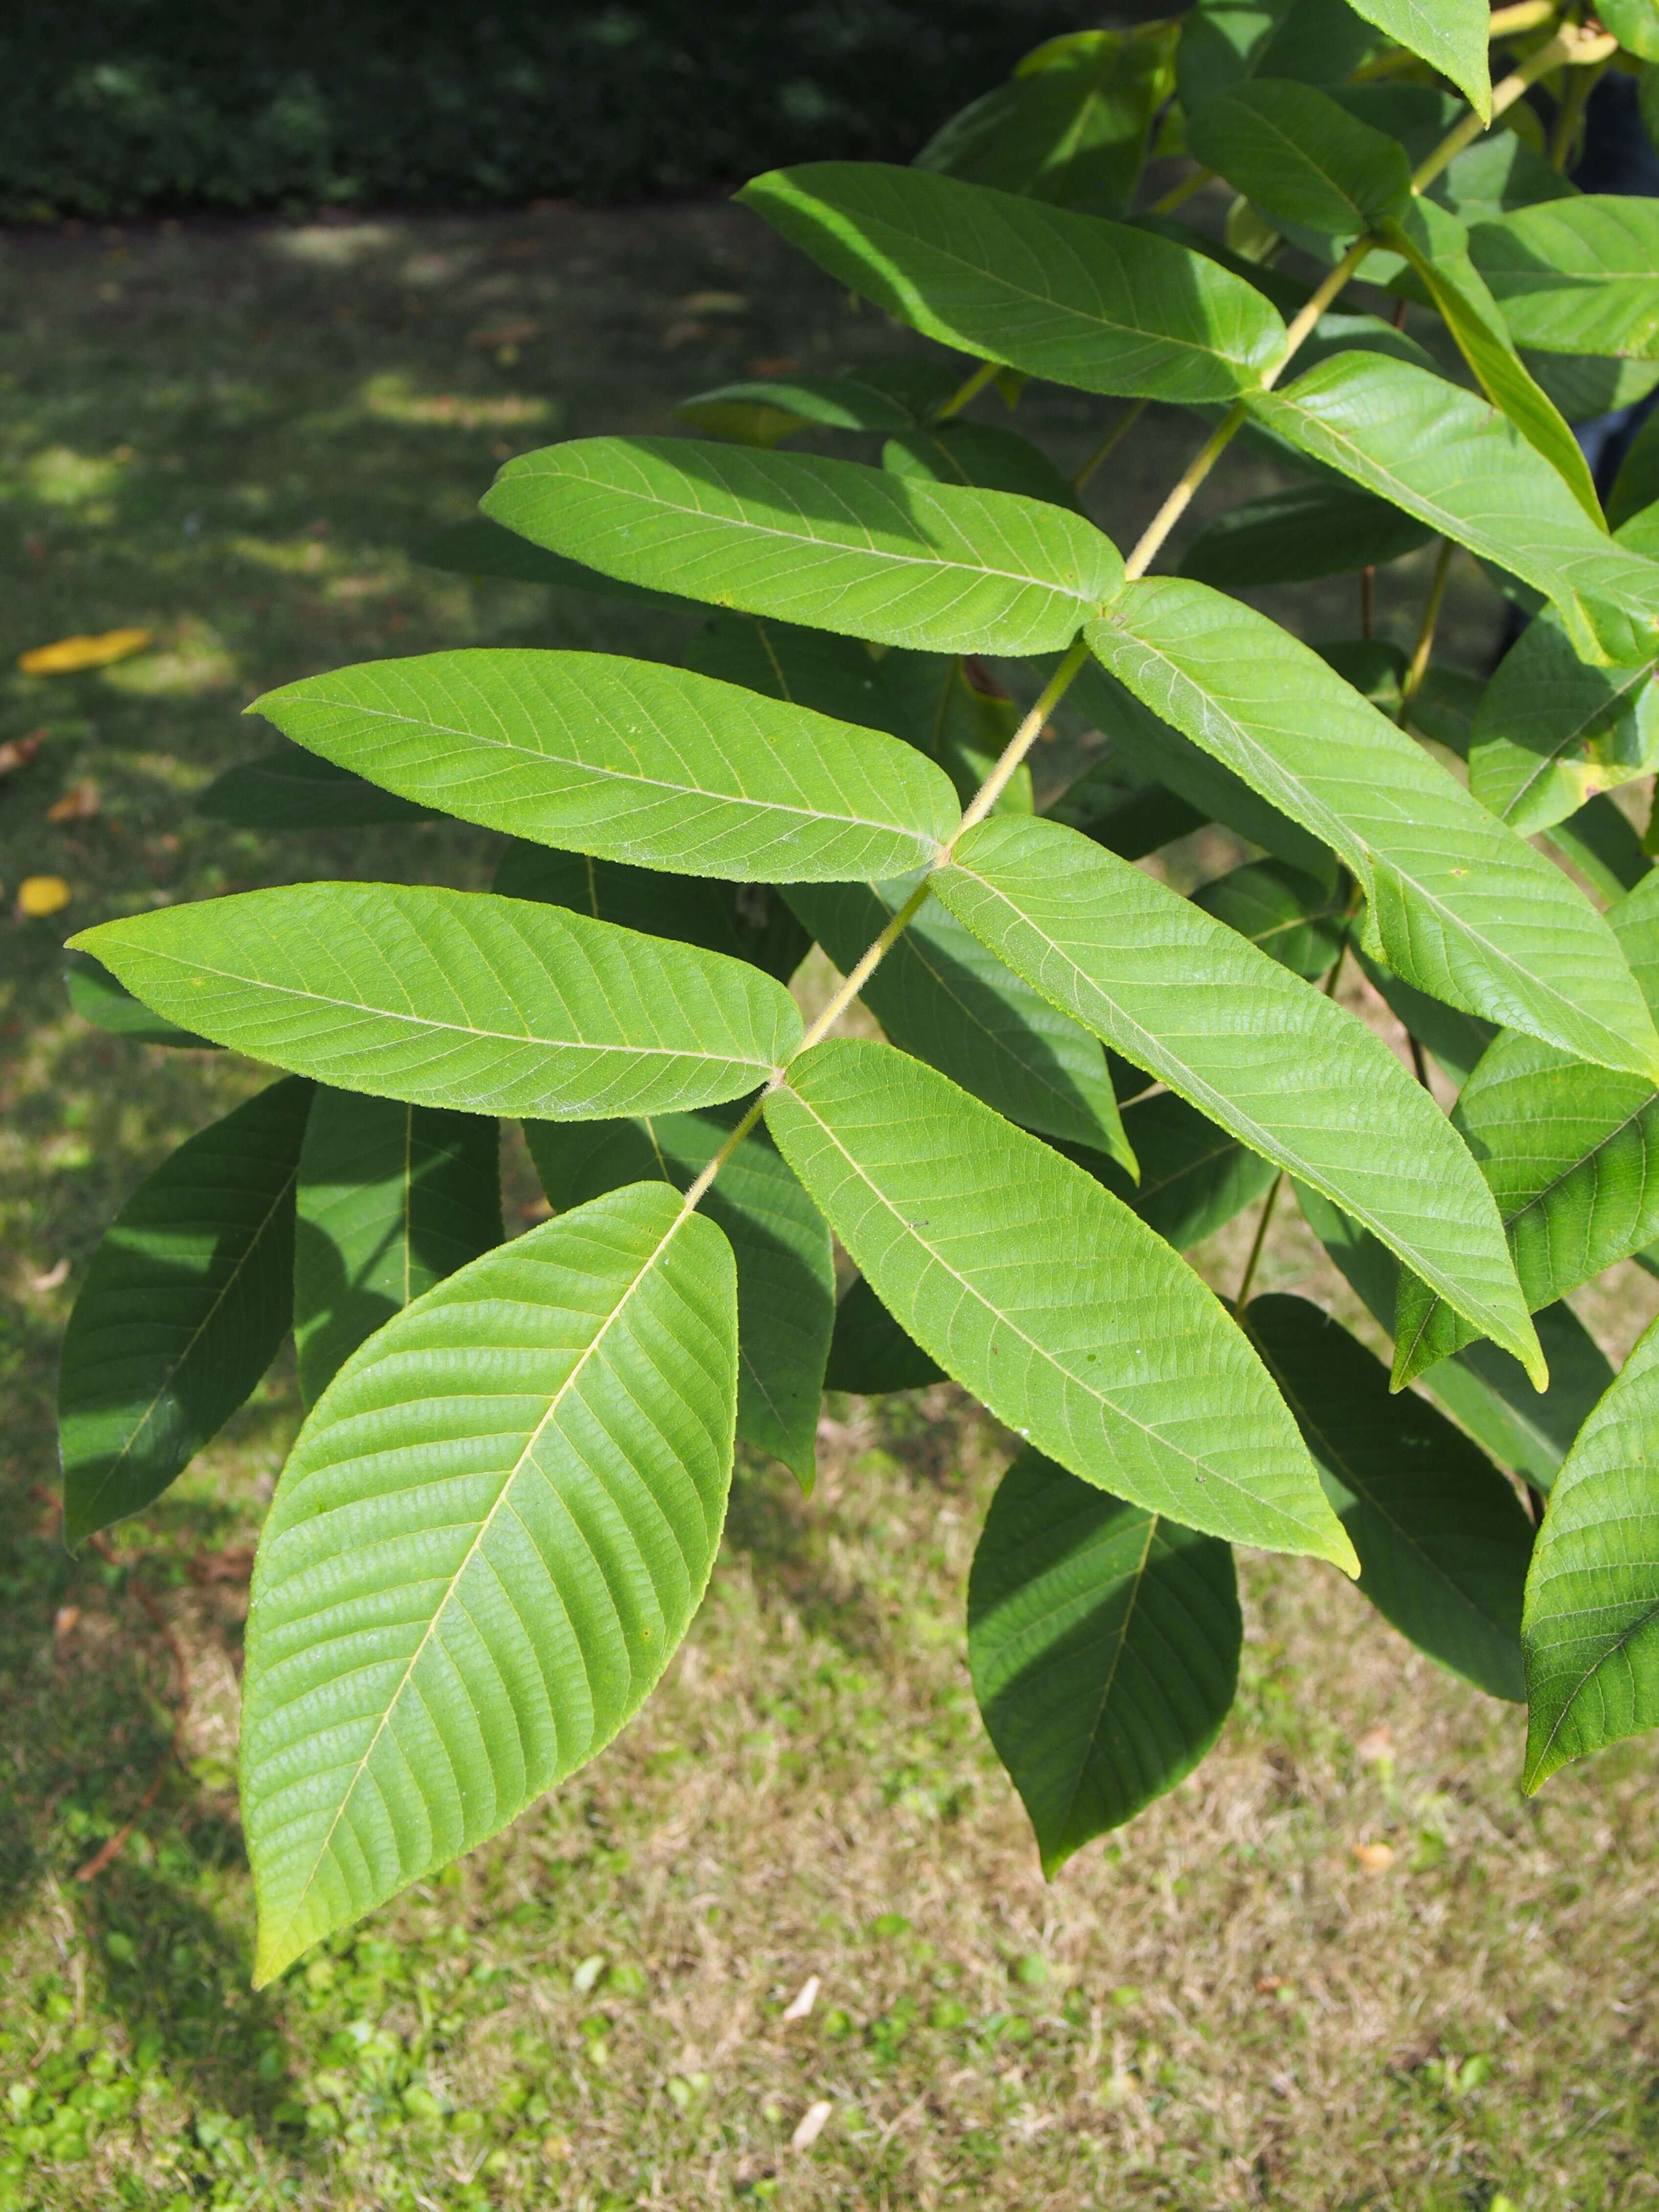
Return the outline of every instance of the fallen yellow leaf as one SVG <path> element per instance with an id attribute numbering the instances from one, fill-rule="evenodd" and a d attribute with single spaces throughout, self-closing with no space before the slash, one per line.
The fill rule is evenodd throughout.
<path id="1" fill-rule="evenodd" d="M 84 778 L 75 785 L 46 810 L 46 820 L 53 824 L 94 817 L 100 812 L 100 797 L 97 784 Z"/>
<path id="2" fill-rule="evenodd" d="M 1370 1842 L 1355 1844 L 1353 1848 L 1353 1855 L 1364 1873 L 1369 1875 L 1384 1872 L 1393 1864 L 1396 1855 L 1392 1848 L 1384 1843 Z"/>
<path id="3" fill-rule="evenodd" d="M 73 672 L 105 666 L 142 651 L 152 642 L 153 634 L 149 629 L 127 627 L 98 635 L 77 635 L 27 651 L 20 656 L 17 665 L 24 674 L 37 676 Z"/>
<path id="4" fill-rule="evenodd" d="M 70 902 L 71 893 L 69 884 L 61 876 L 29 876 L 20 884 L 16 904 L 17 914 L 21 918 L 33 919 L 46 917 L 59 911 Z"/>

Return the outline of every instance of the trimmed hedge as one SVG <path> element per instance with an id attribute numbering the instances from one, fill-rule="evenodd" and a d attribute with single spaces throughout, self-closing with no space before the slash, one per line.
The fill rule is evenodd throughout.
<path id="1" fill-rule="evenodd" d="M 1040 40 L 1100 16 L 1063 0 L 628 0 L 628 5 L 559 5 L 559 0 L 24 0 L 0 19 L 0 220 L 101 218 L 194 206 L 237 210 L 350 202 L 466 204 L 556 196 L 596 200 L 716 187 L 780 161 L 845 155 L 909 158 L 944 118 L 991 84 Z M 1115 20 L 1158 10 L 1133 5 L 1108 11 Z"/>

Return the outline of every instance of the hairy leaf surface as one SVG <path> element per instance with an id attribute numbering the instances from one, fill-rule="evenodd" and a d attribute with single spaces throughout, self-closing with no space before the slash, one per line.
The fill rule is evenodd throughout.
<path id="1" fill-rule="evenodd" d="M 835 1279 L 830 1233 L 823 1218 L 762 1131 L 743 1139 L 699 1202 L 701 1210 L 726 1235 L 736 1260 L 739 1324 L 738 1435 L 783 1461 L 808 1490 L 813 1481 L 816 1430 L 835 1310 Z M 731 1133 L 736 1109 L 612 1121 L 524 1123 L 529 1148 L 548 1198 L 560 1214 L 625 1184 L 661 1181 L 685 1192 Z"/>
<path id="2" fill-rule="evenodd" d="M 266 693 L 254 706 L 293 739 L 378 784 L 458 817 L 530 840 L 639 866 L 752 881 L 849 879 L 895 874 L 925 865 L 959 818 L 954 794 L 943 776 L 910 749 L 878 732 L 768 700 L 692 671 L 598 653 L 492 648 L 436 653 L 337 670 Z"/>
<path id="3" fill-rule="evenodd" d="M 1659 1070 L 1659 1038 L 1607 925 L 1560 872 L 1499 823 L 1439 765 L 1311 651 L 1256 611 L 1185 580 L 1155 578 L 1129 586 L 1087 634 L 1092 650 L 1134 693 L 1340 854 L 1368 892 L 1372 927 L 1392 966 L 1408 981 L 1462 1008 L 1547 1038 L 1583 1056 L 1626 1069 Z"/>
<path id="4" fill-rule="evenodd" d="M 58 1387 L 65 1542 L 76 1548 L 99 1528 L 141 1510 L 158 1497 L 257 1387 L 288 1330 L 293 1312 L 294 1187 L 312 1085 L 291 1079 L 275 1084 L 185 1143 L 136 1188 L 106 1232 L 78 1293 L 65 1335 Z"/>
<path id="5" fill-rule="evenodd" d="M 1284 356 L 1284 327 L 1276 312 L 1254 288 L 1201 254 L 1140 229 L 1073 213 L 954 178 L 877 163 L 824 162 L 772 172 L 749 183 L 738 196 L 839 280 L 935 340 L 1054 381 L 1098 392 L 1202 404 L 1254 387 Z"/>
<path id="6" fill-rule="evenodd" d="M 1350 1554 L 1292 1422 L 1241 1333 L 1186 1263 L 1085 1173 L 931 1070 L 886 1045 L 832 1039 L 798 1058 L 766 1106 L 767 1121 L 784 1154 L 885 1305 L 917 1342 L 1015 1431 L 1087 1481 L 1208 1533 L 1349 1565 Z"/>
<path id="7" fill-rule="evenodd" d="M 1530 1717 L 1523 1786 L 1531 1793 L 1566 1762 L 1659 1723 L 1659 1502 L 1652 1475 L 1659 1445 L 1659 1325 L 1649 1328 L 1582 1431 L 1553 1489 L 1528 1581 L 1523 1630 Z"/>
<path id="8" fill-rule="evenodd" d="M 307 1122 L 296 1192 L 294 1320 L 301 1395 L 312 1405 L 341 1364 L 360 1343 L 421 1294 L 502 1240 L 499 1124 L 491 1119 L 324 1088 L 317 1091 Z"/>
<path id="9" fill-rule="evenodd" d="M 1479 1170 L 1429 1096 L 1365 1024 L 1162 884 L 1055 823 L 1005 819 L 970 829 L 936 879 L 937 895 L 1003 959 L 1062 1009 L 1270 1160 L 1329 1195 L 1529 1365 L 1542 1364 L 1497 1215 Z"/>
<path id="10" fill-rule="evenodd" d="M 1534 1531 L 1511 1486 L 1467 1437 L 1414 1393 L 1390 1395 L 1388 1370 L 1339 1324 L 1301 1297 L 1268 1295 L 1250 1304 L 1247 1325 L 1324 1475 L 1326 1488 L 1360 1559 L 1359 1588 L 1400 1632 L 1443 1665 L 1495 1696 L 1521 1702 L 1525 1695 L 1520 1643 L 1522 1604 Z"/>
<path id="11" fill-rule="evenodd" d="M 705 1589 L 724 1522 L 733 1451 L 737 1298 L 731 1253 L 718 1229 L 656 1182 L 615 1192 L 486 1255 L 419 1298 L 348 1361 L 306 1422 L 282 1477 L 260 1543 L 252 1589 L 242 1744 L 242 1806 L 260 1916 L 256 1983 L 266 1983 L 312 1944 L 498 1830 L 602 1748 L 644 1702 L 685 1632 Z"/>
<path id="12" fill-rule="evenodd" d="M 1032 1450 L 1021 1455 L 1002 1477 L 977 1547 L 968 1592 L 968 1658 L 976 1696 L 990 1738 L 1026 1807 L 1047 1876 L 1087 1842 L 1127 1820 L 1190 1772 L 1218 1737 L 1235 1693 L 1243 1631 L 1232 1554 L 1227 1544 L 1111 1498 Z"/>
<path id="13" fill-rule="evenodd" d="M 851 462 L 757 452 L 687 440 L 595 438 L 545 448 L 507 463 L 482 504 L 493 517 L 535 542 L 572 552 L 606 572 L 705 601 L 893 644 L 941 650 L 1029 653 L 1060 649 L 1117 585 L 1122 564 L 1111 542 L 1081 515 L 1010 495 L 932 484 Z"/>
<path id="14" fill-rule="evenodd" d="M 582 1118 L 715 1103 L 757 1087 L 799 1042 L 800 1016 L 784 988 L 747 964 L 525 902 L 438 889 L 340 883 L 280 888 L 154 911 L 85 931 L 73 944 L 92 951 L 149 1006 L 253 1056 L 345 1089 L 466 1110 Z"/>

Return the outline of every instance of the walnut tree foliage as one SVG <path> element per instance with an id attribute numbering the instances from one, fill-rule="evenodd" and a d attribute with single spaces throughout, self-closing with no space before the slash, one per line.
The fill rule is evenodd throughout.
<path id="1" fill-rule="evenodd" d="M 241 1794 L 260 1911 L 259 1979 L 506 1823 L 613 1738 L 651 1691 L 697 1611 L 719 1545 L 737 1437 L 810 1480 L 820 1394 L 955 1380 L 1025 1442 L 990 1509 L 966 1597 L 973 1685 L 1049 1869 L 1179 1781 L 1217 1737 L 1234 1692 L 1241 1632 L 1232 1547 L 1267 1547 L 1350 1577 L 1404 1638 L 1486 1693 L 1529 1704 L 1525 1783 L 1659 1717 L 1659 1339 L 1614 1374 L 1564 1298 L 1659 1234 L 1659 878 L 1609 792 L 1659 761 L 1659 448 L 1639 440 L 1604 509 L 1567 422 L 1659 383 L 1659 204 L 1577 191 L 1565 173 L 1594 75 L 1659 58 L 1654 0 L 1582 10 L 1467 0 L 1205 0 L 1181 20 L 1055 40 L 943 130 L 912 167 L 823 162 L 757 177 L 740 197 L 839 282 L 932 343 L 887 371 L 773 376 L 687 399 L 683 436 L 582 438 L 519 456 L 430 557 L 449 568 L 710 611 L 681 665 L 594 652 L 473 649 L 342 667 L 258 701 L 286 743 L 214 786 L 208 811 L 265 828 L 454 817 L 507 835 L 493 891 L 315 881 L 130 915 L 75 939 L 75 1005 L 140 1042 L 229 1046 L 278 1071 L 269 1088 L 185 1144 L 132 1194 L 96 1254 L 70 1322 L 61 1389 L 67 1532 L 74 1544 L 154 1500 L 249 1392 L 291 1328 L 308 1412 L 263 1530 L 250 1612 Z M 1284 1187 L 1396 1344 L 1393 1368 L 1304 1299 L 1215 1296 L 1182 1254 L 1248 1206 L 1267 1217 Z M 1361 635 L 1310 646 L 1235 594 L 1254 585 L 1366 571 L 1438 542 L 1415 653 Z M 1190 415 L 1195 459 L 1135 546 L 1115 546 L 1087 511 L 1093 473 L 1151 400 Z M 1010 426 L 963 419 L 976 392 L 1038 378 L 1100 397 L 1099 449 L 1075 482 Z M 1486 684 L 1432 659 L 1446 566 L 1461 550 L 1531 619 Z M 1270 447 L 1293 487 L 1233 508 L 1161 568 L 1170 530 L 1235 435 Z M 1136 861 L 1207 822 L 1256 854 L 1186 897 Z M 553 1216 L 504 1242 L 497 1154 L 500 1117 L 521 1117 Z M 1026 754 L 1061 711 L 1105 737 L 1082 780 L 1036 811 Z M 1358 963 L 1409 1032 L 1416 1072 L 1339 1000 L 1344 963 Z M 809 1024 L 786 985 L 814 940 L 847 981 Z M 1235 195 L 1222 241 L 1190 220 L 1212 176 Z M 1141 176 L 1153 146 L 1190 167 L 1150 205 Z M 882 1039 L 836 1032 L 858 994 Z M 1426 1085 L 1429 1059 L 1460 1095 L 1449 1117 Z M 835 1241 L 857 1275 L 837 1304 Z"/>

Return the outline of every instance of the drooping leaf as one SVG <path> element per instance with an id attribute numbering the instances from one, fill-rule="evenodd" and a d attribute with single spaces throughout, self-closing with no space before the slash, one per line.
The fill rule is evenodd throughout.
<path id="1" fill-rule="evenodd" d="M 875 1291 L 911 1335 L 1008 1426 L 1087 1481 L 1210 1534 L 1349 1564 L 1350 1553 L 1289 1418 L 1240 1332 L 1187 1265 L 1087 1175 L 921 1064 L 883 1044 L 837 1038 L 799 1057 L 766 1103 L 766 1119 L 782 1150 Z"/>
<path id="2" fill-rule="evenodd" d="M 368 1336 L 436 1283 L 502 1241 L 499 1124 L 490 1119 L 324 1088 L 316 1092 L 306 1127 L 297 1186 L 294 1244 L 294 1322 L 301 1395 L 312 1406 L 343 1362 Z"/>
<path id="3" fill-rule="evenodd" d="M 1404 150 L 1393 138 L 1365 125 L 1311 85 L 1276 79 L 1247 80 L 1197 107 L 1188 118 L 1187 146 L 1193 157 L 1213 169 L 1274 220 L 1304 225 L 1338 240 L 1352 239 L 1406 211 L 1412 196 L 1411 167 Z"/>
<path id="4" fill-rule="evenodd" d="M 1185 20 L 1178 54 L 1178 84 L 1181 101 L 1190 114 L 1204 101 L 1244 82 L 1262 76 L 1323 85 L 1338 85 L 1365 61 L 1377 42 L 1374 30 L 1342 0 L 1201 0 Z"/>
<path id="5" fill-rule="evenodd" d="M 1235 1693 L 1243 1629 L 1229 1546 L 1103 1494 L 1034 1450 L 1022 1455 L 1002 1478 L 979 1538 L 968 1589 L 968 1653 L 976 1697 L 991 1740 L 1032 1820 L 1045 1875 L 1096 1836 L 1121 1825 L 1189 1773 L 1218 1737 Z"/>
<path id="6" fill-rule="evenodd" d="M 1558 623 L 1546 611 L 1533 622 L 1505 656 L 1485 690 L 1474 723 L 1469 754 L 1469 789 L 1492 812 L 1522 835 L 1534 834 L 1568 817 L 1593 796 L 1651 770 L 1659 762 L 1659 702 L 1654 696 L 1650 667 L 1637 664 L 1607 668 L 1582 661 Z"/>
<path id="7" fill-rule="evenodd" d="M 1659 565 L 1617 546 L 1593 524 L 1566 483 L 1506 419 L 1476 396 L 1402 362 L 1356 351 L 1324 363 L 1283 390 L 1250 395 L 1251 411 L 1291 442 L 1547 594 L 1559 608 L 1576 645 L 1586 658 L 1618 660 L 1650 657 L 1659 627 Z"/>
<path id="8" fill-rule="evenodd" d="M 1448 327 L 1481 390 L 1566 483 L 1598 533 L 1605 525 L 1585 455 L 1558 408 L 1522 362 L 1499 308 L 1470 256 L 1468 231 L 1458 217 L 1431 199 L 1414 200 L 1402 217 L 1384 222 L 1379 234 L 1398 249 Z"/>
<path id="9" fill-rule="evenodd" d="M 1541 1492 L 1547 1492 L 1583 1422 L 1613 1376 L 1604 1355 L 1567 1305 L 1559 1303 L 1541 1309 L 1534 1318 L 1551 1376 L 1548 1391 L 1538 1393 L 1517 1360 L 1485 1340 L 1471 1344 L 1421 1378 L 1422 1387 L 1491 1455 Z M 1295 1191 L 1305 1217 L 1335 1264 L 1385 1332 L 1392 1330 L 1400 1272 L 1398 1263 L 1381 1243 L 1316 1193 L 1299 1184 Z"/>
<path id="10" fill-rule="evenodd" d="M 1372 929 L 1396 971 L 1457 1007 L 1535 1033 L 1611 1066 L 1659 1071 L 1659 1039 L 1607 926 L 1562 872 L 1502 826 L 1421 748 L 1342 681 L 1318 656 L 1256 611 L 1184 579 L 1153 578 L 1128 586 L 1087 634 L 1092 650 L 1134 693 L 1340 854 L 1368 894 Z"/>
<path id="11" fill-rule="evenodd" d="M 64 962 L 64 980 L 70 1005 L 81 1018 L 112 1035 L 133 1042 L 179 1048 L 213 1048 L 208 1041 L 152 1012 L 128 992 L 101 964 L 85 954 L 69 953 Z"/>
<path id="12" fill-rule="evenodd" d="M 929 899 L 870 977 L 860 996 L 894 1044 L 939 1069 L 1012 1121 L 1044 1134 L 1094 1147 L 1134 1169 L 1103 1052 L 1094 1036 L 1057 1011 L 1027 981 L 1014 974 L 936 900 Z M 848 973 L 913 888 L 903 881 L 889 885 L 790 887 L 789 902 L 837 967 Z"/>
<path id="13" fill-rule="evenodd" d="M 1382 1041 L 1346 1010 L 1155 879 L 1057 824 L 1006 818 L 969 830 L 935 880 L 938 896 L 1003 959 L 1066 1012 L 1277 1165 L 1324 1192 L 1530 1366 L 1542 1364 L 1492 1204 L 1476 1167 L 1434 1104 Z"/>
<path id="14" fill-rule="evenodd" d="M 1193 902 L 1299 975 L 1313 981 L 1323 976 L 1337 957 L 1346 934 L 1346 900 L 1339 889 L 1329 889 L 1279 862 L 1250 862 L 1206 884 L 1193 895 Z"/>
<path id="15" fill-rule="evenodd" d="M 1010 82 L 984 96 L 947 122 L 916 157 L 916 166 L 1052 203 L 1117 217 L 1126 211 L 1144 162 L 1154 116 L 1173 88 L 1174 24 L 1159 21 L 1127 30 L 1086 31 L 1050 40 L 1020 62 Z"/>
<path id="16" fill-rule="evenodd" d="M 288 1329 L 293 1310 L 294 1185 L 312 1085 L 291 1079 L 275 1084 L 186 1142 L 138 1187 L 105 1234 L 78 1293 L 64 1339 L 58 1409 L 64 1479 L 64 1539 L 74 1548 L 106 1525 L 142 1510 L 160 1495 L 257 1387 Z"/>
<path id="17" fill-rule="evenodd" d="M 1202 405 L 1253 387 L 1283 358 L 1284 325 L 1261 293 L 1202 255 L 1147 232 L 925 171 L 872 163 L 821 162 L 771 173 L 750 182 L 738 196 L 839 281 L 935 340 L 1046 379 L 1092 392 Z"/>
<path id="18" fill-rule="evenodd" d="M 615 1192 L 486 1255 L 426 1293 L 353 1355 L 310 1416 L 283 1473 L 262 1536 L 251 1592 L 242 1741 L 241 1799 L 260 1917 L 255 1983 L 267 1983 L 309 1947 L 499 1829 L 604 1746 L 650 1694 L 700 1602 L 720 1538 L 731 1468 L 736 1375 L 736 1280 L 722 1233 L 659 1183 Z"/>
<path id="19" fill-rule="evenodd" d="M 1529 207 L 1474 226 L 1468 248 L 1518 343 L 1559 353 L 1659 360 L 1659 206 L 1640 196 L 1582 193 Z"/>
<path id="20" fill-rule="evenodd" d="M 960 818 L 953 791 L 937 770 L 885 735 L 771 701 L 691 671 L 599 653 L 493 648 L 436 653 L 336 670 L 263 695 L 254 708 L 310 750 L 402 795 L 519 837 L 634 865 L 744 881 L 839 880 L 896 874 L 925 865 Z"/>
<path id="21" fill-rule="evenodd" d="M 1659 1235 L 1659 1090 L 1652 1081 L 1589 1066 L 1512 1031 L 1496 1037 L 1461 1093 L 1453 1115 L 1494 1192 L 1528 1303 L 1535 1309 L 1565 1295 Z M 1399 1379 L 1410 1380 L 1468 1340 L 1468 1333 L 1414 1278 L 1402 1275 L 1396 1322 Z M 1609 911 L 1608 919 L 1650 1001 L 1659 1000 L 1659 876 L 1651 876 Z"/>
<path id="22" fill-rule="evenodd" d="M 719 1103 L 757 1087 L 799 1042 L 801 1018 L 783 987 L 747 964 L 588 920 L 554 907 L 439 889 L 340 883 L 286 887 L 157 910 L 85 931 L 72 945 L 92 951 L 148 1005 L 252 1056 L 346 1089 L 465 1110 L 580 1119 Z"/>
<path id="23" fill-rule="evenodd" d="M 758 452 L 687 440 L 596 438 L 546 448 L 508 462 L 482 503 L 491 516 L 537 544 L 572 550 L 602 571 L 716 604 L 894 644 L 929 649 L 1028 653 L 1060 649 L 1116 586 L 1122 564 L 1111 542 L 1081 515 L 1010 495 L 929 484 L 855 463 Z"/>
<path id="24" fill-rule="evenodd" d="M 1350 0 L 1356 12 L 1409 51 L 1420 56 L 1462 89 L 1483 120 L 1491 119 L 1492 94 L 1487 52 L 1491 34 L 1491 9 L 1487 0 Z"/>
<path id="25" fill-rule="evenodd" d="M 1360 1561 L 1359 1588 L 1388 1620 L 1420 1650 L 1490 1694 L 1518 1702 L 1525 1697 L 1520 1643 L 1520 1616 L 1534 1531 L 1513 1490 L 1482 1453 L 1432 1407 L 1414 1394 L 1390 1395 L 1388 1370 L 1340 1325 L 1304 1298 L 1268 1295 L 1250 1304 L 1247 1327 L 1299 1425 Z"/>
<path id="26" fill-rule="evenodd" d="M 1262 495 L 1228 512 L 1209 526 L 1187 548 L 1181 562 L 1182 574 L 1220 588 L 1237 590 L 1354 572 L 1394 561 L 1426 544 L 1432 534 L 1423 522 L 1372 495 L 1341 483 L 1317 482 Z"/>
<path id="27" fill-rule="evenodd" d="M 295 746 L 285 745 L 223 772 L 195 800 L 196 811 L 235 827 L 263 830 L 373 826 L 432 819 L 436 810 L 401 798 Z"/>
<path id="28" fill-rule="evenodd" d="M 1564 1764 L 1659 1723 L 1659 1506 L 1652 1480 L 1659 1411 L 1659 1328 L 1650 1326 L 1584 1425 L 1553 1486 L 1528 1580 L 1523 1629 L 1529 1717 L 1523 1787 L 1534 1792 Z"/>
<path id="29" fill-rule="evenodd" d="M 944 1379 L 944 1369 L 910 1338 L 881 1304 L 869 1284 L 860 1277 L 838 1302 L 825 1383 L 826 1389 L 870 1395 L 920 1388 Z"/>
<path id="30" fill-rule="evenodd" d="M 739 1345 L 737 1433 L 749 1443 L 781 1459 L 808 1490 L 813 1483 L 816 1430 L 835 1310 L 834 1270 L 829 1230 L 821 1216 L 762 1131 L 743 1139 L 700 1200 L 700 1210 L 722 1230 L 732 1249 L 736 1266 Z M 560 1214 L 626 1184 L 661 1181 L 685 1192 L 730 1135 L 736 1109 L 615 1121 L 525 1122 L 524 1133 L 549 1201 Z"/>
<path id="31" fill-rule="evenodd" d="M 1220 1229 L 1267 1191 L 1277 1172 L 1274 1164 L 1171 1091 L 1159 1091 L 1123 1108 L 1123 1129 L 1140 1168 L 1138 1184 L 1100 1155 L 1070 1153 L 1177 1250 L 1189 1250 Z"/>
<path id="32" fill-rule="evenodd" d="M 481 515 L 453 526 L 417 548 L 413 557 L 427 566 L 481 578 L 570 588 L 590 594 L 627 599 L 661 608 L 677 608 L 685 604 L 673 595 L 635 586 L 602 574 L 582 562 L 538 546 Z"/>

